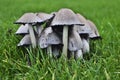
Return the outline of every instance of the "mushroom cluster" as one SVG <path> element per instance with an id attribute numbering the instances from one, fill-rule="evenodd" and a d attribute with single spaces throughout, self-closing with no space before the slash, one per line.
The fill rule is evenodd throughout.
<path id="1" fill-rule="evenodd" d="M 63 55 L 63 56 L 67 58 L 74 57 L 75 59 L 82 58 L 83 58 L 83 54 L 88 53 L 89 53 L 90 49 L 90 44 L 89 46 L 90 40 L 91 39 L 97 39 L 101 38 L 95 25 L 93 22 L 87 19 L 79 13 L 75 14 L 71 9 L 70 9 L 65 8 L 61 9 L 57 12 L 52 12 L 51 14 L 43 13 L 44 12 L 36 13 L 26 13 L 19 19 L 14 23 L 19 24 L 20 24 L 20 26 L 18 30 L 17 29 L 16 34 L 22 35 L 24 36 L 20 42 L 19 42 L 18 46 L 31 46 L 34 48 L 36 48 L 38 46 L 42 49 L 46 50 L 48 55 L 49 54 L 52 57 L 58 58 L 59 57 Z"/>

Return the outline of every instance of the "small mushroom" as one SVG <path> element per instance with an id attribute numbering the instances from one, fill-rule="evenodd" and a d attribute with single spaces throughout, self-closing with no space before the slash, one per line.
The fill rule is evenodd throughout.
<path id="1" fill-rule="evenodd" d="M 76 56 L 80 54 L 81 54 L 82 57 L 82 53 L 79 51 L 82 50 L 83 46 L 81 38 L 78 33 L 79 32 L 77 32 L 74 30 L 73 29 L 71 33 L 70 31 L 69 41 L 69 45 L 68 43 L 69 48 L 68 48 L 70 52 L 71 50 L 72 55 L 76 58 L 80 57 L 81 56 L 75 57 Z M 75 52 L 76 52 L 76 53 L 75 54 Z M 79 52 L 80 52 L 81 53 L 79 53 Z"/>
<path id="2" fill-rule="evenodd" d="M 89 24 L 92 31 L 92 33 L 88 36 L 92 39 L 101 39 L 101 36 L 100 36 L 96 26 L 92 21 L 88 20 L 87 21 L 88 25 Z"/>
<path id="3" fill-rule="evenodd" d="M 30 35 L 28 34 L 24 36 L 17 46 L 26 46 L 31 45 Z"/>
<path id="4" fill-rule="evenodd" d="M 32 45 L 33 48 L 37 47 L 36 46 L 36 39 L 33 28 L 32 26 L 38 23 L 42 23 L 44 21 L 42 20 L 37 16 L 33 13 L 25 13 L 22 17 L 15 22 L 17 24 L 26 24 L 28 27 L 29 32 Z"/>
<path id="5" fill-rule="evenodd" d="M 16 30 L 16 34 L 21 34 L 19 35 L 28 34 L 29 33 L 28 28 L 28 26 L 26 25 L 21 25 L 17 31 Z"/>
<path id="6" fill-rule="evenodd" d="M 52 33 L 52 29 L 53 28 L 49 27 L 47 28 L 46 28 L 42 31 L 38 41 L 40 48 L 46 48 L 50 45 L 47 43 L 48 39 L 48 34 Z"/>
<path id="7" fill-rule="evenodd" d="M 74 30 L 75 30 L 79 33 L 82 40 L 82 44 L 83 44 L 82 50 L 83 54 L 86 53 L 88 53 L 90 49 L 89 44 L 89 35 L 90 35 L 92 30 L 91 29 L 88 23 L 87 22 L 86 18 L 80 14 L 77 14 L 78 17 L 80 21 L 81 22 L 85 24 L 84 26 L 74 25 Z"/>
<path id="8" fill-rule="evenodd" d="M 79 25 L 85 25 L 81 23 L 78 19 L 76 15 L 72 10 L 65 8 L 61 9 L 56 13 L 56 15 L 53 20 L 51 24 L 51 26 L 56 27 L 61 27 L 59 26 L 63 27 L 63 52 L 61 53 L 63 53 L 65 57 L 67 57 L 68 43 L 68 32 L 69 28 L 67 28 L 71 26 L 72 25 L 76 25 L 74 24 Z"/>
<path id="9" fill-rule="evenodd" d="M 39 40 L 39 44 L 41 48 L 47 48 L 47 53 L 50 54 L 51 57 L 52 52 L 54 56 L 55 54 L 55 56 L 59 54 L 58 53 L 56 50 L 57 48 L 52 49 L 52 45 L 57 45 L 62 43 L 58 35 L 54 32 L 53 31 L 51 27 L 46 27 L 48 28 L 45 28 L 43 32 L 42 32 L 40 37 Z"/>

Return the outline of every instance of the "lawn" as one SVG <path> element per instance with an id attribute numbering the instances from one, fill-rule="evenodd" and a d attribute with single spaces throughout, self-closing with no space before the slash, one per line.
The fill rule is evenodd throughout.
<path id="1" fill-rule="evenodd" d="M 120 27 L 120 0 L 0 0 L 0 80 L 120 80 Z M 25 13 L 28 12 L 43 12 L 50 13 L 56 11 L 57 11 L 61 8 L 68 8 L 72 9 L 75 13 L 80 13 L 86 17 L 87 18 L 93 21 L 96 25 L 102 38 L 103 38 L 102 41 L 95 41 L 94 44 L 95 42 L 94 50 L 91 50 L 90 55 L 91 53 L 90 59 L 80 60 L 76 61 L 72 59 L 65 62 L 63 58 L 57 59 L 59 60 L 47 58 L 44 53 L 43 55 L 40 49 L 35 50 L 31 49 L 31 51 L 26 51 L 26 49 L 19 48 L 16 46 L 19 41 L 21 38 L 20 36 L 16 36 L 15 33 L 19 26 L 13 24 L 17 19 Z M 32 64 L 31 66 L 28 66 L 26 59 L 25 53 L 29 52 L 29 56 Z M 92 44 L 91 47 L 93 47 Z"/>

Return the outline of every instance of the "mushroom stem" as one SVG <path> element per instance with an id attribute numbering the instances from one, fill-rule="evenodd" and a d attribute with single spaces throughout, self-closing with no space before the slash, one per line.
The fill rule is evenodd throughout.
<path id="1" fill-rule="evenodd" d="M 27 24 L 29 25 L 29 32 L 31 40 L 32 46 L 34 49 L 36 46 L 36 40 L 35 36 L 34 31 L 31 24 Z"/>
<path id="2" fill-rule="evenodd" d="M 82 48 L 83 54 L 88 53 L 89 53 L 90 49 L 89 42 L 90 41 L 83 38 L 82 40 L 83 46 L 83 50 Z"/>
<path id="3" fill-rule="evenodd" d="M 48 46 L 47 49 L 47 54 L 50 56 L 48 57 L 52 57 L 52 46 Z"/>
<path id="4" fill-rule="evenodd" d="M 77 58 L 83 59 L 83 55 L 82 50 L 77 50 L 75 54 L 75 59 L 79 59 Z"/>
<path id="5" fill-rule="evenodd" d="M 64 26 L 63 29 L 63 52 L 62 52 L 65 57 L 67 57 L 68 44 L 68 26 Z"/>
<path id="6" fill-rule="evenodd" d="M 54 47 L 52 53 L 54 57 L 54 58 L 58 58 L 60 54 L 59 53 L 59 49 L 56 47 Z"/>

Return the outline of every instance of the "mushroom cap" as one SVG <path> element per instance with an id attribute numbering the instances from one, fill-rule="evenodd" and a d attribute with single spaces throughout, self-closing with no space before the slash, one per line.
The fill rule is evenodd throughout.
<path id="1" fill-rule="evenodd" d="M 52 45 L 61 44 L 62 42 L 60 38 L 57 34 L 53 32 L 51 27 L 46 28 L 43 32 L 42 32 L 40 37 L 39 40 L 39 44 L 41 48 L 45 48 L 49 46 L 50 45 Z"/>
<path id="2" fill-rule="evenodd" d="M 47 43 L 48 39 L 48 34 L 52 33 L 52 28 L 50 27 L 45 28 L 41 33 L 41 36 L 39 38 L 38 43 L 41 49 L 42 48 L 46 48 L 50 45 Z"/>
<path id="3" fill-rule="evenodd" d="M 26 46 L 31 45 L 31 42 L 30 35 L 28 34 L 24 36 L 17 46 Z"/>
<path id="4" fill-rule="evenodd" d="M 62 41 L 58 35 L 54 32 L 53 32 L 48 35 L 48 39 L 47 43 L 51 45 L 62 44 Z"/>
<path id="5" fill-rule="evenodd" d="M 76 25 L 74 25 L 74 29 L 80 34 L 89 34 L 91 31 L 91 29 L 87 22 L 86 18 L 80 14 L 76 13 L 78 14 L 76 14 L 80 22 L 84 23 L 84 26 Z"/>
<path id="6" fill-rule="evenodd" d="M 88 25 L 89 24 L 92 31 L 92 32 L 89 36 L 89 37 L 95 39 L 93 38 L 97 39 L 101 38 L 98 31 L 96 26 L 92 21 L 88 20 L 87 21 Z"/>
<path id="7" fill-rule="evenodd" d="M 26 23 L 25 25 L 21 25 L 18 29 L 15 34 L 20 34 L 21 35 L 28 34 L 29 33 L 28 29 L 28 25 Z"/>
<path id="8" fill-rule="evenodd" d="M 51 24 L 51 26 L 64 25 L 62 26 L 67 25 L 75 25 L 73 24 L 80 25 L 85 25 L 81 23 L 76 15 L 72 10 L 65 8 L 62 9 L 60 9 L 56 14 L 56 15 L 53 20 Z"/>
<path id="9" fill-rule="evenodd" d="M 73 29 L 79 33 L 80 34 L 87 34 L 91 33 L 91 29 L 89 25 L 87 24 L 83 25 L 85 26 L 75 25 L 74 25 Z"/>
<path id="10" fill-rule="evenodd" d="M 42 20 L 37 16 L 33 13 L 25 13 L 22 17 L 15 22 L 17 24 L 33 24 L 45 22 Z"/>
<path id="11" fill-rule="evenodd" d="M 78 13 L 76 14 L 78 18 L 80 21 L 81 22 L 85 24 L 86 22 L 86 18 L 80 14 Z"/>
<path id="12" fill-rule="evenodd" d="M 41 20 L 45 21 L 50 19 L 55 15 L 44 13 L 36 13 L 36 14 Z"/>
<path id="13" fill-rule="evenodd" d="M 70 51 L 76 51 L 82 49 L 82 41 L 78 33 L 77 33 L 74 29 L 69 37 L 69 42 L 68 47 Z"/>

